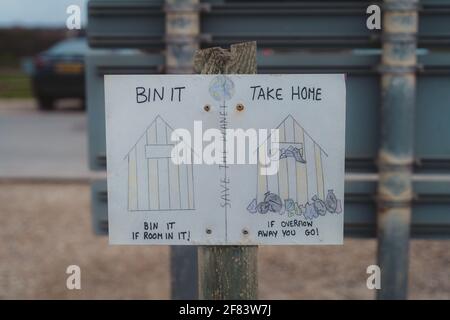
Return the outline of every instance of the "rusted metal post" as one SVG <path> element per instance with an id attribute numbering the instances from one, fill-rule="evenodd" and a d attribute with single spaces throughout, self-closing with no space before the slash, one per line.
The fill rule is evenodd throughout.
<path id="1" fill-rule="evenodd" d="M 164 9 L 166 13 L 166 73 L 171 74 L 189 74 L 193 73 L 193 57 L 195 52 L 199 47 L 198 43 L 200 26 L 199 19 L 199 0 L 166 0 Z M 198 299 L 198 289 L 197 248 L 192 246 L 172 246 L 170 255 L 171 271 L 171 297 L 176 300 L 181 299 Z"/>
<path id="2" fill-rule="evenodd" d="M 226 300 L 231 299 L 257 299 L 257 246 L 200 246 L 198 252 L 199 284 L 199 298 L 202 299 Z M 249 42 L 230 46 L 230 50 L 226 50 L 218 47 L 201 50 L 196 53 L 194 64 L 196 71 L 203 74 L 252 74 L 256 73 L 256 42 Z"/>
<path id="3" fill-rule="evenodd" d="M 416 36 L 418 27 L 417 0 L 385 0 L 383 8 L 383 37 L 381 73 L 382 99 L 381 112 L 382 116 L 381 129 L 381 142 L 378 160 L 379 170 L 377 228 L 378 236 L 378 261 L 381 271 L 381 288 L 378 292 L 377 299 L 407 299 L 407 282 L 412 192 L 412 185 L 411 181 L 413 157 L 415 99 L 416 89 Z"/>

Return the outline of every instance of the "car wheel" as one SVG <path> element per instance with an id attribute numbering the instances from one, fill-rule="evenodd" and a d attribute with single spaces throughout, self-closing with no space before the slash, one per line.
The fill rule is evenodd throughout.
<path id="1" fill-rule="evenodd" d="M 38 108 L 41 110 L 53 110 L 54 108 L 54 99 L 53 99 L 49 97 L 39 97 L 38 100 Z"/>
<path id="2" fill-rule="evenodd" d="M 86 111 L 87 107 L 86 103 L 86 99 L 82 99 L 81 102 L 81 110 Z"/>

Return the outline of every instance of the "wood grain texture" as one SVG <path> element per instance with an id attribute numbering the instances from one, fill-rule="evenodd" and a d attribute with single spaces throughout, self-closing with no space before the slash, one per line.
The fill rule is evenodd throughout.
<path id="1" fill-rule="evenodd" d="M 257 279 L 257 256 L 258 246 L 200 246 L 198 249 L 199 289 L 199 298 L 210 300 L 252 300 L 257 299 L 258 284 Z"/>
<path id="2" fill-rule="evenodd" d="M 209 48 L 197 51 L 194 57 L 194 69 L 197 73 L 206 74 L 254 74 L 257 72 L 256 55 L 256 42 L 247 42 L 245 43 L 231 45 L 230 49 L 225 49 L 218 47 Z"/>
<path id="3" fill-rule="evenodd" d="M 199 290 L 199 299 L 218 300 L 245 299 L 253 300 L 257 298 L 258 285 L 257 278 L 257 246 L 200 246 L 198 250 Z M 203 74 L 255 74 L 257 70 L 256 57 L 256 41 L 232 45 L 229 50 L 218 47 L 205 49 L 197 51 L 194 60 L 194 68 L 196 72 Z"/>

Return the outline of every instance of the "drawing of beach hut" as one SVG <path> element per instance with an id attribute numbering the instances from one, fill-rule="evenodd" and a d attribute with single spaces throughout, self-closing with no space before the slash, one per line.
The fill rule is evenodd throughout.
<path id="1" fill-rule="evenodd" d="M 262 202 L 268 195 L 274 198 L 277 194 L 282 204 L 287 200 L 300 204 L 305 204 L 314 197 L 321 200 L 325 200 L 325 181 L 323 163 L 323 159 L 328 156 L 321 146 L 315 141 L 290 114 L 275 128 L 279 130 L 279 169 L 277 174 L 273 175 L 265 175 L 261 174 L 261 165 L 259 159 L 260 152 L 258 154 L 256 203 Z M 259 151 L 266 152 L 270 147 L 270 135 L 268 139 L 258 147 Z"/>
<path id="2" fill-rule="evenodd" d="M 170 126 L 162 117 L 158 115 L 147 128 L 126 156 L 128 163 L 128 211 L 158 211 L 191 210 L 195 209 L 193 175 L 193 163 L 176 165 L 171 161 L 171 152 L 174 144 L 171 140 L 171 135 L 173 130 Z"/>

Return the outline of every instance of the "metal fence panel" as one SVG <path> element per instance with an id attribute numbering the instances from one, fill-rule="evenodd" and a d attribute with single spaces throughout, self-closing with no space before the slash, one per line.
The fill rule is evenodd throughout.
<path id="1" fill-rule="evenodd" d="M 201 13 L 201 29 L 203 33 L 201 41 L 204 46 L 226 45 L 244 41 L 257 41 L 260 47 L 285 47 L 294 48 L 317 47 L 340 48 L 378 47 L 380 43 L 380 32 L 366 29 L 366 8 L 373 3 L 382 6 L 380 2 L 350 0 L 344 1 L 291 1 L 287 2 L 247 1 L 210 1 L 203 1 L 199 9 Z M 89 43 L 92 47 L 130 47 L 164 49 L 164 8 L 162 0 L 154 0 L 126 1 L 96 0 L 89 3 L 89 31 L 88 35 Z M 421 0 L 419 34 L 419 45 L 429 47 L 450 45 L 450 34 L 444 30 L 450 30 L 450 2 L 445 0 Z"/>
<path id="2" fill-rule="evenodd" d="M 108 221 L 107 198 L 107 185 L 106 180 L 96 180 L 91 183 L 91 215 L 92 223 L 94 234 L 99 235 L 108 235 Z"/>

